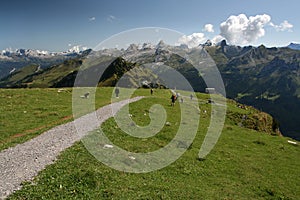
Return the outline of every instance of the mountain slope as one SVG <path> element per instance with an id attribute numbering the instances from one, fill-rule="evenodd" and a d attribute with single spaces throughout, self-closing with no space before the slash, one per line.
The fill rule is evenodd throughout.
<path id="1" fill-rule="evenodd" d="M 281 130 L 283 134 L 300 140 L 300 114 L 300 51 L 287 48 L 267 48 L 262 45 L 258 47 L 249 46 L 245 47 L 227 45 L 226 41 L 222 41 L 218 46 L 203 46 L 203 52 L 199 50 L 199 56 L 205 55 L 205 50 L 212 57 L 220 71 L 225 85 L 227 96 L 240 102 L 254 106 L 273 115 L 280 123 Z M 72 87 L 80 66 L 84 67 L 80 73 L 87 74 L 77 84 L 84 86 L 96 86 L 96 82 L 100 86 L 114 86 L 121 79 L 120 84 L 126 87 L 141 87 L 145 81 L 149 82 L 157 86 L 161 84 L 171 88 L 180 88 L 182 81 L 173 77 L 172 69 L 165 66 L 169 66 L 182 74 L 189 82 L 195 91 L 205 92 L 206 85 L 196 69 L 184 58 L 171 52 L 179 48 L 188 54 L 194 50 L 183 47 L 173 47 L 160 42 L 156 47 L 149 45 L 144 45 L 141 49 L 136 45 L 132 45 L 126 50 L 109 49 L 95 52 L 96 56 L 95 60 L 82 58 L 82 64 L 75 60 L 67 62 L 63 64 L 54 66 L 41 72 L 25 78 L 14 85 L 11 80 L 7 79 L 6 87 Z M 1 81 L 1 87 L 5 87 L 5 82 Z"/>
<path id="2" fill-rule="evenodd" d="M 72 60 L 67 60 L 62 63 L 63 64 L 55 65 L 46 69 L 37 71 L 33 70 L 29 71 L 25 69 L 31 69 L 32 67 L 28 67 L 22 68 L 14 74 L 11 75 L 1 80 L 0 85 L 0 87 L 4 88 L 9 87 L 42 87 L 40 88 L 47 87 L 52 87 L 59 81 L 65 77 L 69 75 L 67 74 L 73 73 L 74 70 L 78 70 L 79 67 L 82 63 L 82 61 L 78 59 L 70 59 Z M 13 82 L 17 75 L 18 75 L 18 81 L 13 83 L 15 84 L 13 85 L 9 84 Z M 22 76 L 21 76 L 18 74 L 22 74 Z"/>
<path id="3" fill-rule="evenodd" d="M 299 96 L 300 81 L 299 77 L 300 73 L 300 52 L 298 51 L 286 48 L 265 48 L 263 45 L 257 48 L 251 47 L 247 47 L 239 48 L 231 46 L 225 47 L 211 47 L 216 54 L 211 53 L 220 70 L 225 84 L 227 95 L 230 98 L 235 99 L 243 103 L 254 106 L 271 114 L 280 122 L 281 130 L 286 135 L 295 138 L 300 139 L 299 129 L 298 125 L 300 122 L 300 94 Z M 218 62 L 218 58 L 222 54 L 229 60 L 226 62 Z M 225 49 L 238 49 L 234 55 L 227 53 Z M 213 51 L 207 48 L 208 52 L 212 52 Z"/>
<path id="4" fill-rule="evenodd" d="M 34 74 L 38 73 L 40 70 L 39 66 L 35 65 L 29 65 L 13 72 L 8 76 L 0 81 L 0 88 L 3 87 L 8 87 L 12 88 L 13 87 L 17 87 L 21 85 L 24 80 L 28 77 L 33 75 Z"/>
<path id="5" fill-rule="evenodd" d="M 150 83 L 159 83 L 159 80 L 156 75 L 152 73 L 149 69 L 142 67 L 134 63 L 129 62 L 120 57 L 104 56 L 95 60 L 91 63 L 85 63 L 85 59 L 73 59 L 64 61 L 62 64 L 53 66 L 43 70 L 36 71 L 37 66 L 34 65 L 22 68 L 11 75 L 5 78 L 0 81 L 0 87 L 4 88 L 19 87 L 39 88 L 56 87 L 73 87 L 76 78 L 79 72 L 83 75 L 77 80 L 77 84 L 81 86 L 87 86 L 92 87 L 97 86 L 94 84 L 98 82 L 98 86 L 115 86 L 118 81 L 119 81 L 118 85 L 122 87 L 142 87 L 144 82 L 146 81 Z M 91 60 L 87 60 L 86 62 L 91 62 Z"/>

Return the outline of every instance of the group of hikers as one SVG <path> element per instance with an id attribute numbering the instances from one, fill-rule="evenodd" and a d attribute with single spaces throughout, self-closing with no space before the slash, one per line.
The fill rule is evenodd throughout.
<path id="1" fill-rule="evenodd" d="M 176 99 L 177 100 L 180 96 L 180 101 L 182 104 L 184 100 L 183 99 L 180 95 L 181 94 L 174 92 L 176 91 L 171 90 L 172 94 L 171 99 L 170 97 L 171 101 L 171 106 L 175 106 Z M 119 98 L 119 95 L 120 91 L 118 87 L 116 87 L 115 92 L 116 99 L 117 98 Z M 150 94 L 153 95 L 154 91 L 152 87 L 150 90 Z M 191 93 L 190 97 L 191 101 L 193 99 L 193 95 Z"/>
<path id="2" fill-rule="evenodd" d="M 177 100 L 180 96 L 180 102 L 183 103 L 184 102 L 183 97 L 179 94 L 181 93 L 176 93 L 173 91 L 172 90 L 171 102 L 171 106 L 175 106 L 176 99 Z M 193 99 L 193 95 L 191 93 L 190 97 L 191 101 Z"/>

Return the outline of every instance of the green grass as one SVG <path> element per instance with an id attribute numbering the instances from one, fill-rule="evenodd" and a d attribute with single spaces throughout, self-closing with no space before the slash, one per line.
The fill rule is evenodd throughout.
<path id="1" fill-rule="evenodd" d="M 2 105 L 0 108 L 0 150 L 10 147 L 28 140 L 49 129 L 60 124 L 73 120 L 72 111 L 72 89 L 64 89 L 60 92 L 56 89 L 0 89 L 0 104 Z M 99 88 L 96 93 L 96 100 L 95 107 L 98 108 L 111 102 L 110 100 L 112 88 Z M 89 100 L 86 99 L 80 99 L 83 105 Z M 84 89 L 83 94 L 88 90 L 89 89 Z"/>
<path id="2" fill-rule="evenodd" d="M 200 109 L 202 113 L 196 138 L 186 152 L 180 158 L 170 165 L 162 169 L 148 173 L 142 174 L 127 173 L 115 170 L 99 162 L 89 153 L 81 142 L 77 142 L 73 147 L 69 148 L 62 153 L 55 164 L 49 166 L 43 171 L 31 182 L 24 183 L 22 189 L 11 195 L 9 199 L 298 199 L 300 195 L 299 184 L 300 150 L 299 146 L 294 146 L 287 143 L 287 138 L 275 136 L 236 126 L 234 121 L 227 119 L 221 136 L 217 144 L 210 154 L 203 160 L 198 160 L 198 153 L 205 135 L 210 119 L 209 113 L 210 105 L 205 103 L 209 96 L 204 94 L 199 94 Z M 170 93 L 165 90 L 156 90 L 153 97 L 149 97 L 137 102 L 130 104 L 130 112 L 135 122 L 140 126 L 150 124 L 150 117 L 144 114 L 149 112 L 151 105 L 159 103 L 165 108 L 168 115 L 167 119 L 172 126 L 166 126 L 155 136 L 145 139 L 138 139 L 124 133 L 117 125 L 113 117 L 103 123 L 102 128 L 109 139 L 122 148 L 134 152 L 147 152 L 155 150 L 164 146 L 172 139 L 178 128 L 180 112 L 178 102 L 174 108 L 170 106 Z M 251 107 L 247 110 L 237 108 L 232 101 L 228 101 L 228 111 L 240 113 L 255 112 Z M 149 90 L 138 90 L 135 95 L 149 96 Z M 207 115 L 202 112 L 208 110 Z"/>

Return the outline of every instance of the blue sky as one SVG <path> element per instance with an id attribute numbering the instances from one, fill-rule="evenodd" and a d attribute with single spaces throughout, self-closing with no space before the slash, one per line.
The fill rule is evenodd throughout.
<path id="1" fill-rule="evenodd" d="M 64 51 L 76 45 L 83 45 L 80 47 L 94 47 L 100 42 L 114 34 L 130 29 L 144 27 L 159 27 L 173 29 L 186 35 L 180 41 L 189 45 L 196 41 L 203 41 L 207 39 L 218 39 L 217 34 L 234 44 L 243 45 L 256 45 L 263 44 L 267 46 L 284 46 L 292 42 L 300 42 L 300 23 L 299 0 L 287 0 L 283 1 L 271 0 L 253 0 L 249 1 L 233 0 L 211 0 L 207 1 L 197 0 L 55 0 L 49 1 L 33 0 L 23 1 L 16 0 L 14 1 L 1 1 L 0 8 L 0 49 L 13 48 L 28 48 L 55 51 Z M 204 29 L 205 24 L 211 24 L 210 28 Z M 224 22 L 222 32 L 219 26 Z M 241 24 L 231 24 L 241 21 Z"/>

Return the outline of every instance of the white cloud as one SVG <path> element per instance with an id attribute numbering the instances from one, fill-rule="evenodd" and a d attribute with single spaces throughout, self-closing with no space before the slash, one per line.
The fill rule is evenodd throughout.
<path id="1" fill-rule="evenodd" d="M 225 38 L 228 42 L 228 43 L 236 45 L 243 45 L 248 44 L 252 42 L 265 35 L 265 32 L 264 27 L 270 22 L 271 18 L 270 16 L 266 14 L 247 17 L 245 14 L 241 14 L 237 16 L 233 15 L 231 16 L 225 21 L 220 24 L 220 28 L 221 32 L 220 35 Z"/>
<path id="2" fill-rule="evenodd" d="M 181 44 L 185 44 L 190 48 L 196 47 L 200 45 L 199 44 L 203 43 L 207 40 L 204 34 L 202 33 L 194 33 L 190 35 L 184 35 L 178 39 L 178 43 Z"/>
<path id="3" fill-rule="evenodd" d="M 111 22 L 117 19 L 116 18 L 116 17 L 112 15 L 110 15 L 107 17 L 107 21 Z"/>
<path id="4" fill-rule="evenodd" d="M 203 31 L 210 32 L 208 33 L 213 33 L 214 31 L 213 25 L 211 24 L 206 24 L 203 29 Z"/>
<path id="5" fill-rule="evenodd" d="M 217 35 L 211 40 L 213 44 L 216 44 L 220 42 L 225 39 L 224 37 L 220 35 Z"/>
<path id="6" fill-rule="evenodd" d="M 293 25 L 291 24 L 286 20 L 283 21 L 283 22 L 278 25 L 276 25 L 271 22 L 270 25 L 276 29 L 276 31 L 287 31 L 292 32 Z"/>
<path id="7" fill-rule="evenodd" d="M 89 21 L 95 21 L 96 19 L 96 17 L 91 17 L 90 16 Z"/>

